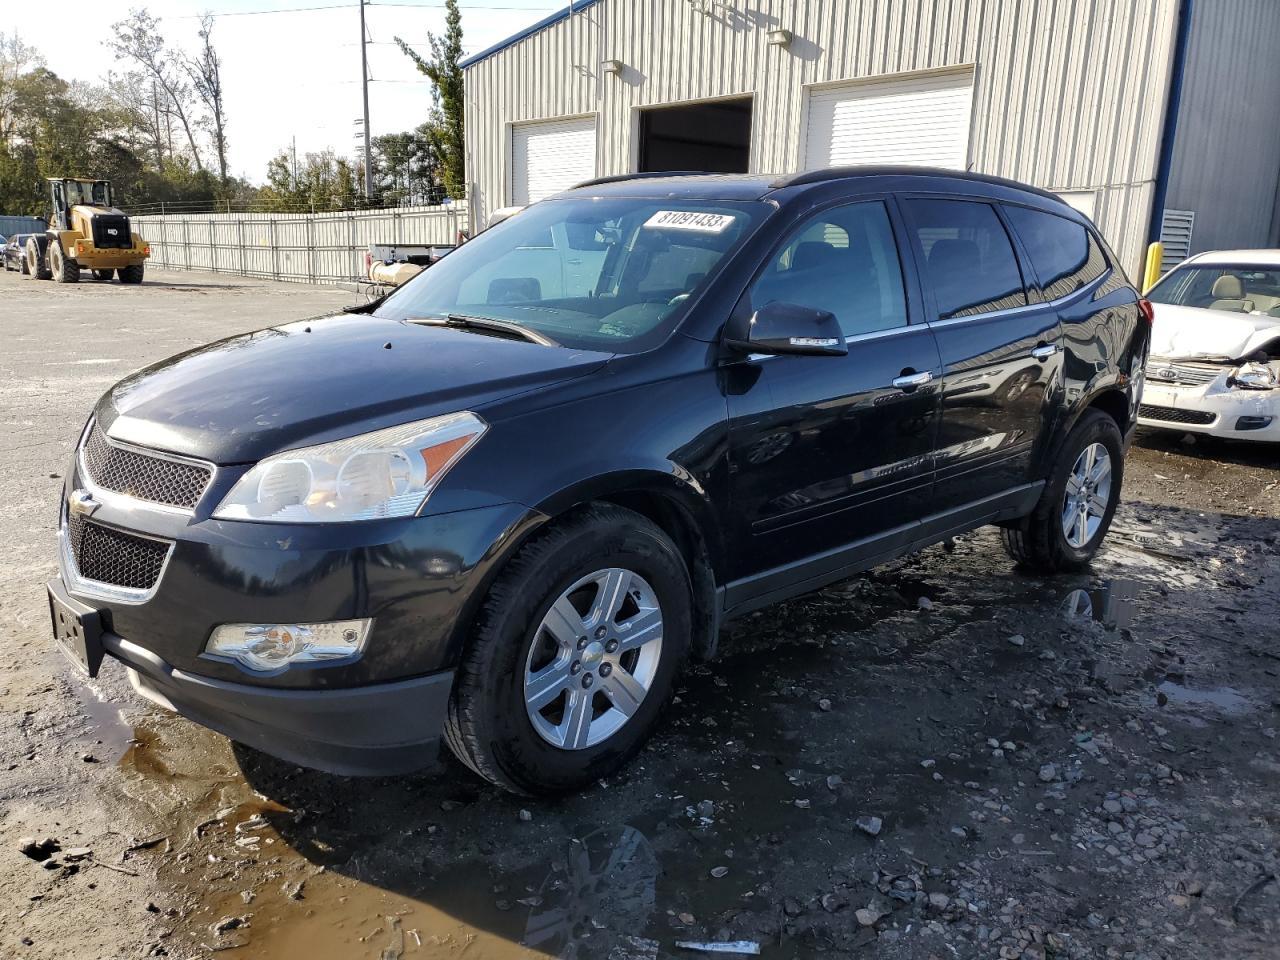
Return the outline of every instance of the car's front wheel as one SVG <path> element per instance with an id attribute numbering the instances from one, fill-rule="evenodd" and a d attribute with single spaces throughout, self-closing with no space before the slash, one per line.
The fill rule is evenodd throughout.
<path id="1" fill-rule="evenodd" d="M 678 549 L 661 529 L 639 514 L 611 505 L 594 505 L 552 524 L 519 551 L 496 580 L 478 617 L 458 671 L 446 729 L 446 742 L 462 761 L 486 779 L 517 793 L 552 794 L 578 789 L 615 771 L 639 750 L 652 731 L 668 699 L 688 646 L 691 629 L 690 578 Z"/>
<path id="2" fill-rule="evenodd" d="M 1040 499 L 1030 515 L 1004 528 L 1003 539 L 1007 551 L 1019 564 L 1044 572 L 1078 571 L 1087 566 L 1100 547 L 1118 506 L 1123 474 L 1123 445 L 1120 431 L 1114 420 L 1102 411 L 1092 409 L 1085 412 L 1066 438 L 1056 456 Z"/>

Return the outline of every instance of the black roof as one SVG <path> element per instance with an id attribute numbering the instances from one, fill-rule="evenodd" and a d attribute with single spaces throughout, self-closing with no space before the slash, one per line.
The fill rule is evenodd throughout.
<path id="1" fill-rule="evenodd" d="M 875 178 L 896 179 L 919 179 L 981 185 L 1015 191 L 1052 201 L 1056 205 L 1067 206 L 1054 194 L 1036 187 L 1004 178 L 963 171 L 898 164 L 833 167 L 790 174 L 725 174 L 686 172 L 643 173 L 599 178 L 581 183 L 566 193 L 585 191 L 594 196 L 661 197 L 693 199 L 748 200 L 765 198 L 774 193 L 830 184 L 837 181 Z"/>

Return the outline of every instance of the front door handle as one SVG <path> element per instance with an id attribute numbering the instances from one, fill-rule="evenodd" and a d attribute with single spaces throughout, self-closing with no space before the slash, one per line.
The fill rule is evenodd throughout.
<path id="1" fill-rule="evenodd" d="M 904 374 L 896 378 L 891 381 L 893 387 L 905 391 L 909 392 L 932 381 L 934 375 L 929 371 L 916 373 Z"/>
<path id="2" fill-rule="evenodd" d="M 1046 361 L 1057 353 L 1059 346 L 1055 343 L 1040 345 L 1032 349 L 1030 354 L 1032 358 L 1036 359 L 1041 362 Z"/>

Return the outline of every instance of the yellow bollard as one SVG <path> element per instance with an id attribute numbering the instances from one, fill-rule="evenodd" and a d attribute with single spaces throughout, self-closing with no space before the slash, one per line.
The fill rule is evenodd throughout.
<path id="1" fill-rule="evenodd" d="M 1157 241 L 1149 245 L 1147 253 L 1143 276 L 1142 291 L 1144 295 L 1154 286 L 1161 276 L 1161 265 L 1163 254 L 1163 244 Z"/>

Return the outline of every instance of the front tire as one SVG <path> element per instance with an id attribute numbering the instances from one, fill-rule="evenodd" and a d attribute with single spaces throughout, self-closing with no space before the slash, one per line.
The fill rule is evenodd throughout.
<path id="1" fill-rule="evenodd" d="M 51 276 L 45 257 L 41 255 L 37 240 L 33 239 L 28 242 L 26 259 L 27 267 L 27 272 L 31 279 L 38 280 L 48 280 Z"/>
<path id="2" fill-rule="evenodd" d="M 115 269 L 94 269 L 92 273 L 95 280 L 101 282 L 108 282 L 112 281 L 115 275 Z"/>
<path id="3" fill-rule="evenodd" d="M 1030 515 L 1003 529 L 1002 536 L 1006 551 L 1019 564 L 1033 570 L 1048 573 L 1079 571 L 1087 567 L 1101 546 L 1118 505 L 1123 476 L 1123 444 L 1119 429 L 1111 416 L 1092 408 L 1085 412 L 1064 441 L 1054 461 L 1040 499 Z"/>
<path id="4" fill-rule="evenodd" d="M 144 274 L 144 264 L 137 264 L 118 269 L 118 275 L 121 283 L 128 284 L 139 284 L 143 282 Z"/>
<path id="5" fill-rule="evenodd" d="M 495 581 L 476 620 L 455 681 L 445 733 L 449 748 L 472 770 L 497 785 L 519 794 L 552 795 L 576 790 L 616 771 L 644 745 L 671 695 L 675 678 L 685 658 L 692 629 L 690 577 L 678 549 L 661 529 L 639 514 L 611 505 L 593 505 L 555 522 L 520 549 Z"/>
<path id="6" fill-rule="evenodd" d="M 79 281 L 80 269 L 78 263 L 73 259 L 67 257 L 61 247 L 60 242 L 50 241 L 49 256 L 50 266 L 54 279 L 60 283 L 75 283 Z"/>

